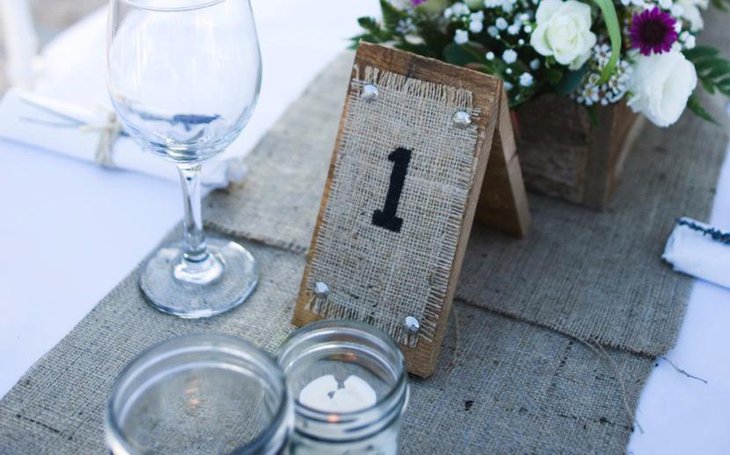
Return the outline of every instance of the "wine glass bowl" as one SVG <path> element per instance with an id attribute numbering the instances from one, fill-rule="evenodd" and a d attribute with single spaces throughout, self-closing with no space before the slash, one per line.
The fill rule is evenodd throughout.
<path id="1" fill-rule="evenodd" d="M 185 318 L 207 317 L 227 311 L 241 304 L 253 291 L 258 281 L 258 268 L 251 254 L 235 242 L 219 237 L 205 237 L 200 206 L 200 179 L 201 163 L 221 153 L 243 130 L 255 107 L 261 84 L 261 60 L 254 20 L 249 0 L 111 0 L 108 27 L 107 52 L 108 87 L 112 104 L 123 127 L 143 148 L 177 164 L 184 192 L 185 226 L 183 242 L 166 245 L 150 258 L 140 275 L 140 286 L 149 302 L 159 310 Z"/>
<path id="2" fill-rule="evenodd" d="M 109 30 L 108 67 L 108 85 L 113 105 L 125 129 L 146 148 L 176 162 L 198 162 L 219 153 L 237 137 L 249 119 L 257 100 L 261 79 L 261 64 L 255 26 L 247 0 L 189 0 L 175 3 L 176 7 L 168 6 L 172 2 L 161 0 L 118 0 L 113 2 Z"/>

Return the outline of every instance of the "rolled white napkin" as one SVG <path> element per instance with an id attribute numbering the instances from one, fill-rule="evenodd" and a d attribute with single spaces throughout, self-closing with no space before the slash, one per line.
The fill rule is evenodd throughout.
<path id="1" fill-rule="evenodd" d="M 673 265 L 674 270 L 717 284 L 724 287 L 730 288 L 730 232 L 725 232 L 706 224 L 683 216 L 677 223 L 667 242 L 663 256 L 664 260 Z"/>
<path id="2" fill-rule="evenodd" d="M 173 164 L 150 153 L 143 151 L 135 141 L 125 134 L 110 134 L 113 126 L 111 112 L 103 108 L 91 109 L 66 103 L 19 89 L 10 89 L 0 103 L 0 137 L 62 154 L 66 156 L 107 166 L 141 173 L 172 180 L 178 180 L 177 173 Z M 234 157 L 222 160 L 212 160 L 205 164 L 201 183 L 210 188 L 224 188 L 232 181 L 238 181 L 245 176 L 246 170 L 242 157 Z"/>
<path id="3" fill-rule="evenodd" d="M 0 103 L 0 137 L 89 162 L 98 162 L 97 155 L 103 145 L 112 110 L 106 88 L 105 65 L 106 6 L 64 31 L 45 47 L 39 57 L 42 69 L 36 78 L 33 92 L 10 89 Z M 175 181 L 179 179 L 174 164 L 145 151 L 130 137 L 123 135 L 114 140 L 108 156 L 112 160 L 102 160 L 105 165 Z M 242 157 L 248 149 L 237 141 L 219 156 L 206 162 L 203 167 L 202 182 L 207 189 L 224 188 L 231 182 L 244 179 L 246 172 Z"/>

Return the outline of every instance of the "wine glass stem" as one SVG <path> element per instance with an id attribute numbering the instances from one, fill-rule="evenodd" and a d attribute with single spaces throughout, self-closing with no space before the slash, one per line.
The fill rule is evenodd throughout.
<path id="1" fill-rule="evenodd" d="M 201 210 L 201 187 L 200 183 L 201 173 L 201 164 L 179 164 L 178 169 L 183 189 L 183 197 L 185 216 L 184 224 L 185 228 L 185 245 L 184 260 L 192 262 L 199 263 L 208 259 L 209 255 L 206 243 Z"/>

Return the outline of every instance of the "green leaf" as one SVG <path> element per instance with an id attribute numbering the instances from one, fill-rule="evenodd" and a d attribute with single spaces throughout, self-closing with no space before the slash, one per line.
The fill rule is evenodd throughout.
<path id="1" fill-rule="evenodd" d="M 362 38 L 366 35 L 358 35 L 351 38 L 350 39 L 350 44 L 347 49 L 353 50 L 357 50 L 361 41 L 368 41 Z"/>
<path id="2" fill-rule="evenodd" d="M 555 89 L 556 93 L 562 96 L 565 96 L 571 93 L 579 86 L 585 75 L 588 69 L 586 64 L 578 70 L 566 72 L 563 76 L 559 83 L 555 85 Z"/>
<path id="3" fill-rule="evenodd" d="M 365 42 L 377 44 L 381 42 L 377 37 L 369 33 L 363 33 L 365 34 L 358 35 L 352 38 L 351 49 L 356 50 L 359 46 L 359 42 Z"/>
<path id="4" fill-rule="evenodd" d="M 414 44 L 404 41 L 395 45 L 399 49 L 409 52 L 429 57 L 435 58 L 436 56 L 433 52 L 429 47 L 422 44 Z"/>
<path id="5" fill-rule="evenodd" d="M 702 86 L 708 93 L 713 94 L 719 92 L 730 97 L 730 61 L 722 57 L 717 49 L 706 46 L 699 46 L 693 49 L 685 51 L 684 54 L 693 64 L 697 73 L 698 78 Z"/>
<path id="6" fill-rule="evenodd" d="M 620 56 L 622 41 L 621 34 L 621 30 L 613 0 L 594 0 L 600 9 L 610 38 L 612 52 L 609 60 L 606 64 L 601 73 L 600 83 L 606 82 L 612 74 Z"/>
<path id="7" fill-rule="evenodd" d="M 470 63 L 482 63 L 484 59 L 483 56 L 472 49 L 467 45 L 459 45 L 455 43 L 450 43 L 444 48 L 443 55 L 443 59 L 447 62 L 454 65 L 464 66 Z"/>
<path id="8" fill-rule="evenodd" d="M 719 81 L 720 78 L 726 75 L 730 74 L 730 61 L 725 60 L 721 60 L 714 64 L 709 67 L 708 70 L 703 73 L 703 77 L 710 79 L 714 81 Z"/>
<path id="9" fill-rule="evenodd" d="M 467 68 L 484 73 L 499 76 L 499 69 L 494 66 L 489 65 L 482 63 L 470 63 L 464 66 L 468 67 Z"/>
<path id="10" fill-rule="evenodd" d="M 357 19 L 359 25 L 366 30 L 371 32 L 380 30 L 380 26 L 377 22 L 375 18 L 369 17 L 361 17 Z"/>
<path id="11" fill-rule="evenodd" d="M 714 124 L 719 125 L 718 123 L 706 109 L 702 106 L 697 97 L 694 94 L 689 97 L 687 104 L 687 107 L 694 113 L 701 118 Z"/>
<path id="12" fill-rule="evenodd" d="M 708 46 L 696 46 L 695 48 L 688 50 L 683 51 L 684 55 L 690 60 L 695 61 L 699 59 L 709 57 L 715 56 L 720 52 L 716 49 Z"/>
<path id="13" fill-rule="evenodd" d="M 465 65 L 465 67 L 488 74 L 497 76 L 501 78 L 507 66 L 507 65 L 499 60 L 493 60 L 480 63 L 472 63 Z"/>
<path id="14" fill-rule="evenodd" d="M 720 92 L 729 97 L 730 97 L 730 77 L 727 78 L 722 80 L 718 82 L 717 87 Z"/>
<path id="15" fill-rule="evenodd" d="M 445 33 L 441 32 L 437 27 L 430 24 L 424 24 L 419 27 L 419 35 L 424 40 L 424 44 L 438 54 L 439 57 L 442 58 L 444 48 L 453 42 L 453 34 L 449 36 Z"/>
<path id="16" fill-rule="evenodd" d="M 548 81 L 553 85 L 556 85 L 562 80 L 563 76 L 563 72 L 555 68 L 548 68 L 545 73 Z"/>
<path id="17" fill-rule="evenodd" d="M 398 10 L 390 3 L 386 0 L 380 0 L 380 4 L 382 12 L 384 24 L 390 30 L 394 30 L 396 29 L 401 18 L 401 12 Z"/>

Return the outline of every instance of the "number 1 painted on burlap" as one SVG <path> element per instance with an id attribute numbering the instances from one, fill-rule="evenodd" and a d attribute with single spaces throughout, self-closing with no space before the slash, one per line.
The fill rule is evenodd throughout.
<path id="1" fill-rule="evenodd" d="M 389 154 L 388 159 L 394 163 L 389 185 L 383 210 L 375 210 L 372 217 L 372 223 L 376 226 L 384 228 L 394 232 L 400 233 L 403 222 L 402 218 L 397 217 L 397 212 L 409 165 L 413 151 L 400 147 Z"/>

